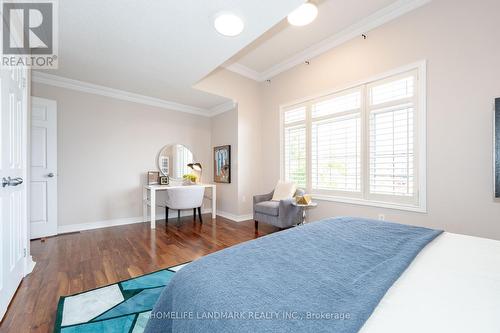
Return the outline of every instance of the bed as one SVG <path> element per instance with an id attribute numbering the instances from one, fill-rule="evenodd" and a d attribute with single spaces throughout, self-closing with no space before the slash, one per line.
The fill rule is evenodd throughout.
<path id="1" fill-rule="evenodd" d="M 152 312 L 145 332 L 355 332 L 370 333 L 385 332 L 500 332 L 500 242 L 387 222 L 353 218 L 336 218 L 325 220 L 274 234 L 241 244 L 199 259 L 180 270 L 165 289 Z"/>

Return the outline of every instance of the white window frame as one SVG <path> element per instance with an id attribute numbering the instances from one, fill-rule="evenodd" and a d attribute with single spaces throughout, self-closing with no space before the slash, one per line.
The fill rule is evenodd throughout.
<path id="1" fill-rule="evenodd" d="M 312 194 L 314 200 L 329 201 L 402 210 L 423 213 L 427 213 L 426 176 L 427 157 L 426 150 L 426 61 L 422 60 L 351 84 L 287 103 L 280 106 L 280 178 L 284 180 L 284 127 L 284 113 L 292 108 L 302 105 L 306 106 L 306 132 L 306 191 Z M 385 79 L 390 80 L 416 70 L 416 93 L 412 100 L 415 106 L 414 121 L 414 153 L 415 157 L 414 172 L 415 184 L 414 188 L 416 201 L 405 200 L 401 197 L 369 194 L 369 171 L 366 166 L 369 162 L 369 142 L 366 136 L 369 135 L 369 110 L 365 96 L 367 95 L 366 90 L 374 81 L 378 84 Z M 352 193 L 347 196 L 338 191 L 327 194 L 312 193 L 312 149 L 311 135 L 312 123 L 310 102 L 319 100 L 333 94 L 339 94 L 361 87 L 362 87 L 361 124 L 361 192 L 359 197 Z"/>

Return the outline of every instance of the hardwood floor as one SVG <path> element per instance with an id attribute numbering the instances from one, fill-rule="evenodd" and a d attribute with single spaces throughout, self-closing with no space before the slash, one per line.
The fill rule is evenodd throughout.
<path id="1" fill-rule="evenodd" d="M 176 219 L 170 219 L 167 231 L 163 220 L 157 223 L 157 229 L 152 231 L 149 223 L 141 223 L 74 233 L 31 242 L 31 253 L 36 263 L 34 271 L 23 280 L 0 326 L 0 332 L 52 332 L 53 328 L 58 300 L 60 296 L 80 292 L 113 283 L 163 268 L 193 260 L 205 255 L 225 248 L 279 230 L 271 226 L 260 223 L 258 233 L 254 232 L 254 221 L 236 223 L 218 216 L 215 224 L 208 215 L 203 215 L 203 224 L 193 222 L 192 217 L 181 218 L 181 227 L 176 227 Z"/>

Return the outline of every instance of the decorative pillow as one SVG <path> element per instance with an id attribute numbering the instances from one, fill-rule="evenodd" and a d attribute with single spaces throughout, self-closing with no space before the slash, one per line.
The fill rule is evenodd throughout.
<path id="1" fill-rule="evenodd" d="M 275 188 L 274 193 L 272 199 L 272 201 L 278 201 L 287 199 L 291 199 L 294 195 L 296 191 L 296 185 L 292 182 L 285 182 L 279 181 Z"/>

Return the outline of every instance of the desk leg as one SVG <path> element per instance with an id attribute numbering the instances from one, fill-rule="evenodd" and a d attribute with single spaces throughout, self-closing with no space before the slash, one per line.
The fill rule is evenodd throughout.
<path id="1" fill-rule="evenodd" d="M 216 219 L 216 188 L 214 187 L 212 187 L 212 219 Z"/>
<path id="2" fill-rule="evenodd" d="M 151 223 L 151 229 L 155 229 L 156 227 L 156 192 L 155 190 L 151 190 L 150 193 L 150 205 Z"/>
<path id="3" fill-rule="evenodd" d="M 144 186 L 143 191 L 143 222 L 147 222 L 148 215 L 147 214 L 148 205 L 147 202 L 147 195 L 148 191 Z"/>

